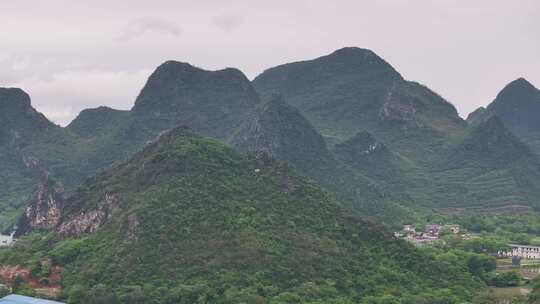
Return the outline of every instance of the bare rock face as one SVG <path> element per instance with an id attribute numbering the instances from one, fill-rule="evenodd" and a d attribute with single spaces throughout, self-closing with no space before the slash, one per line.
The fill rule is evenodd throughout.
<path id="1" fill-rule="evenodd" d="M 119 196 L 112 194 L 106 194 L 98 205 L 96 209 L 88 210 L 84 210 L 69 217 L 64 217 L 58 225 L 56 230 L 60 235 L 77 237 L 86 234 L 94 233 L 111 218 L 113 213 L 118 208 Z"/>
<path id="2" fill-rule="evenodd" d="M 46 174 L 40 184 L 36 187 L 18 224 L 18 227 L 15 235 L 20 236 L 36 230 L 54 230 L 62 236 L 79 236 L 96 232 L 99 228 L 109 220 L 118 206 L 119 199 L 118 195 L 106 193 L 95 208 L 88 210 L 84 210 L 71 214 L 66 214 L 65 208 L 73 198 L 66 198 L 63 186 L 52 178 L 50 174 Z"/>
<path id="3" fill-rule="evenodd" d="M 63 186 L 55 180 L 47 173 L 34 191 L 20 220 L 19 221 L 16 235 L 22 235 L 34 230 L 46 230 L 54 228 L 59 223 L 61 216 L 65 200 Z"/>
<path id="4" fill-rule="evenodd" d="M 381 109 L 379 114 L 381 119 L 385 121 L 402 122 L 411 121 L 415 120 L 415 115 L 417 111 L 414 105 L 414 101 L 410 97 L 398 95 L 394 92 L 394 87 L 387 93 L 386 100 Z"/>
<path id="5" fill-rule="evenodd" d="M 411 105 L 399 103 L 392 102 L 388 102 L 383 105 L 381 112 L 381 116 L 383 120 L 394 121 L 412 121 L 417 110 Z"/>

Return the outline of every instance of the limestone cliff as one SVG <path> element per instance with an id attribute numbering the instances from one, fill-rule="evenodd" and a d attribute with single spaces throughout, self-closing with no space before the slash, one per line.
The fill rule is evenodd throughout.
<path id="1" fill-rule="evenodd" d="M 22 216 L 19 221 L 16 235 L 22 235 L 34 230 L 44 230 L 54 228 L 58 223 L 60 219 L 65 200 L 64 193 L 64 189 L 62 185 L 50 176 L 50 174 L 46 173 L 34 191 L 27 203 L 27 206 Z"/>
<path id="2" fill-rule="evenodd" d="M 84 234 L 89 234 L 94 233 L 111 218 L 113 214 L 117 209 L 119 201 L 119 196 L 107 193 L 106 193 L 103 198 L 99 201 L 95 207 L 90 210 L 79 210 L 79 211 L 63 217 L 56 228 L 57 232 L 58 233 L 63 236 L 80 236 Z M 74 198 L 70 198 L 70 201 L 77 201 L 78 196 L 74 196 Z"/>

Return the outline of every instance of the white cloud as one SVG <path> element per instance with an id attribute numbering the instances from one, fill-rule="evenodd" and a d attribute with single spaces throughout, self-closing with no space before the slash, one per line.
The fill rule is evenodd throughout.
<path id="1" fill-rule="evenodd" d="M 149 32 L 164 34 L 174 36 L 176 37 L 182 34 L 182 28 L 177 24 L 173 22 L 169 21 L 165 19 L 154 17 L 145 17 L 133 21 L 129 23 L 121 34 L 117 38 L 118 41 L 127 41 L 135 39 L 140 37 Z"/>
<path id="2" fill-rule="evenodd" d="M 240 26 L 244 23 L 244 19 L 241 15 L 230 13 L 226 13 L 228 14 L 224 14 L 218 15 L 216 16 L 212 19 L 214 24 L 220 29 L 227 32 L 230 32 L 234 30 Z"/>

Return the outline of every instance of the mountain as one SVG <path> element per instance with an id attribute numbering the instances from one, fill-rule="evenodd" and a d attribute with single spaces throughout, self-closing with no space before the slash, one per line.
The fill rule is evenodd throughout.
<path id="1" fill-rule="evenodd" d="M 452 206 L 488 208 L 507 204 L 520 203 L 537 207 L 533 196 L 539 194 L 536 183 L 538 174 L 537 159 L 523 144 L 508 131 L 507 126 L 488 119 L 497 103 L 485 110 L 480 109 L 471 115 L 468 122 L 461 119 L 453 105 L 426 87 L 415 82 L 407 81 L 389 64 L 370 50 L 355 48 L 345 48 L 315 59 L 287 64 L 268 69 L 254 79 L 254 85 L 265 101 L 272 94 L 281 93 L 287 101 L 299 109 L 323 136 L 338 160 L 354 171 L 360 173 L 390 190 L 389 192 L 411 202 L 414 209 L 424 211 Z M 498 96 L 498 100 L 534 99 L 538 91 L 523 80 L 519 80 Z M 528 166 L 525 175 L 519 172 L 519 166 Z"/>
<path id="2" fill-rule="evenodd" d="M 3 191 L 0 195 L 0 223 L 5 227 L 15 222 L 15 216 L 23 211 L 22 205 L 45 173 L 63 185 L 68 195 L 88 177 L 130 157 L 160 134 L 179 125 L 187 125 L 196 132 L 228 143 L 245 153 L 264 153 L 292 164 L 302 173 L 336 194 L 338 199 L 363 214 L 396 224 L 408 220 L 417 212 L 430 212 L 434 208 L 453 206 L 488 206 L 495 201 L 498 206 L 506 200 L 496 190 L 503 179 L 504 189 L 516 185 L 510 193 L 513 200 L 534 205 L 530 198 L 537 192 L 534 182 L 522 180 L 514 159 L 535 161 L 527 150 L 516 145 L 514 152 L 519 154 L 502 153 L 496 160 L 509 165 L 503 169 L 493 161 L 483 161 L 483 149 L 468 150 L 464 147 L 497 144 L 490 151 L 510 151 L 504 143 L 517 144 L 514 139 L 492 143 L 485 143 L 480 136 L 472 136 L 477 125 L 501 134 L 507 134 L 495 124 L 482 125 L 492 108 L 470 115 L 476 122 L 468 124 L 459 117 L 454 107 L 440 96 L 420 84 L 406 80 L 384 60 L 371 51 L 357 48 L 346 48 L 313 60 L 287 64 L 269 69 L 250 82 L 240 71 L 232 68 L 216 71 L 207 71 L 182 62 L 168 61 L 158 67 L 150 77 L 129 111 L 120 111 L 105 107 L 85 110 L 66 128 L 57 127 L 31 107 L 29 96 L 17 89 L 3 89 L 0 93 L 0 122 L 5 126 L 0 132 L 0 180 Z M 535 89 L 518 80 L 498 100 L 513 100 L 514 96 L 535 96 Z M 528 175 L 535 178 L 536 174 L 534 165 Z M 283 98 L 271 98 L 278 91 Z"/>
<path id="3" fill-rule="evenodd" d="M 131 120 L 129 112 L 119 111 L 104 107 L 83 111 L 68 127 L 64 128 L 54 124 L 31 106 L 30 96 L 20 89 L 0 89 L 0 122 L 4 126 L 0 131 L 0 185 L 0 228 L 5 229 L 16 222 L 16 218 L 22 211 L 32 191 L 40 182 L 41 176 L 48 176 L 65 185 L 66 192 L 70 192 L 88 177 L 117 160 L 122 160 L 140 146 L 134 147 L 128 144 L 125 128 Z"/>
<path id="4" fill-rule="evenodd" d="M 252 117 L 246 120 L 230 140 L 231 145 L 240 151 L 256 154 L 265 154 L 277 159 L 286 161 L 293 165 L 302 173 L 314 179 L 327 189 L 333 192 L 341 202 L 346 203 L 364 215 L 384 220 L 389 223 L 399 219 L 403 220 L 412 219 L 411 211 L 396 203 L 393 194 L 373 180 L 365 176 L 372 173 L 366 168 L 352 168 L 338 159 L 327 147 L 324 138 L 318 133 L 307 119 L 295 107 L 288 105 L 282 96 L 276 95 L 257 109 Z M 385 166 L 390 165 L 381 159 L 380 165 Z M 373 153 L 379 154 L 378 150 Z"/>
<path id="5" fill-rule="evenodd" d="M 488 169 L 505 167 L 510 159 L 516 160 L 520 157 L 527 157 L 535 159 L 529 148 L 523 143 L 507 129 L 499 117 L 495 116 L 491 116 L 479 124 L 469 129 L 460 139 L 458 148 L 454 147 L 450 150 L 448 164 L 456 167 L 460 167 L 466 164 L 473 164 L 479 167 Z"/>
<path id="6" fill-rule="evenodd" d="M 158 67 L 148 80 L 137 99 L 132 111 L 139 129 L 145 129 L 158 132 L 172 128 L 181 124 L 189 126 L 201 134 L 223 139 L 229 136 L 240 124 L 246 115 L 260 103 L 259 97 L 250 82 L 242 72 L 232 68 L 216 71 L 208 71 L 194 67 L 186 63 L 169 61 Z"/>
<path id="7" fill-rule="evenodd" d="M 254 115 L 243 123 L 240 128 L 234 135 L 230 141 L 232 145 L 241 151 L 260 153 L 264 153 L 275 158 L 287 161 L 294 164 L 302 170 L 308 170 L 312 168 L 314 164 L 318 163 L 324 166 L 329 166 L 331 156 L 322 137 L 303 116 L 297 109 L 286 104 L 284 99 L 280 96 L 276 96 L 268 102 L 259 107 Z"/>
<path id="8" fill-rule="evenodd" d="M 259 103 L 259 97 L 244 74 L 238 70 L 230 68 L 217 71 L 207 71 L 182 62 L 168 61 L 158 67 L 150 76 L 130 111 L 121 111 L 103 107 L 83 111 L 66 129 L 82 137 L 88 146 L 81 156 L 84 161 L 79 167 L 82 172 L 89 172 L 83 176 L 90 176 L 98 170 L 118 161 L 126 159 L 162 132 L 180 125 L 186 125 L 201 134 L 222 139 L 230 135 Z"/>
<path id="9" fill-rule="evenodd" d="M 159 134 L 178 125 L 187 125 L 199 133 L 229 142 L 240 151 L 258 153 L 263 152 L 273 157 L 292 163 L 303 173 L 322 183 L 327 188 L 337 193 L 339 197 L 365 214 L 396 218 L 410 218 L 409 211 L 394 203 L 387 191 L 378 189 L 377 183 L 364 176 L 364 172 L 355 172 L 337 160 L 327 148 L 325 140 L 312 126 L 297 109 L 289 106 L 279 98 L 263 104 L 245 76 L 237 70 L 206 71 L 181 62 L 168 61 L 156 69 L 139 95 L 132 110 L 120 111 L 105 107 L 84 110 L 64 129 L 56 126 L 62 139 L 71 138 L 70 142 L 65 145 L 65 151 L 54 156 L 64 160 L 64 165 L 72 170 L 69 175 L 44 166 L 44 170 L 66 186 L 66 191 L 70 192 L 85 178 L 114 163 L 127 158 Z M 24 186 L 24 195 L 30 195 L 30 191 L 38 181 L 37 175 L 32 181 Z M 57 148 L 46 142 L 43 147 L 50 150 Z M 24 201 L 22 194 L 18 201 Z M 39 158 L 47 160 L 46 155 Z"/>
<path id="10" fill-rule="evenodd" d="M 0 192 L 0 224 L 2 228 L 13 223 L 17 214 L 21 212 L 21 206 L 44 174 L 48 174 L 63 184 L 69 193 L 85 179 L 116 162 L 126 159 L 162 132 L 180 125 L 188 125 L 199 133 L 222 139 L 231 135 L 244 119 L 259 103 L 259 98 L 248 79 L 239 71 L 231 68 L 218 71 L 208 71 L 180 62 L 168 61 L 157 68 L 139 95 L 132 110 L 120 111 L 105 107 L 84 110 L 65 128 L 53 124 L 31 106 L 30 97 L 20 89 L 0 89 L 0 122 L 4 126 L 0 132 L 0 171 L 0 185 L 4 191 Z"/>
<path id="11" fill-rule="evenodd" d="M 447 200 L 447 205 L 462 206 L 481 206 L 487 209 L 494 207 L 508 205 L 526 205 L 539 208 L 536 198 L 540 195 L 540 185 L 537 181 L 540 177 L 540 162 L 537 157 L 528 146 L 523 143 L 507 129 L 499 118 L 493 116 L 470 128 L 460 137 L 451 143 L 438 167 L 434 168 L 434 181 L 445 181 L 435 187 L 431 187 L 434 191 L 427 192 L 436 201 Z M 453 194 L 453 201 L 441 196 L 441 188 Z"/>
<path id="12" fill-rule="evenodd" d="M 433 138 L 434 134 L 447 133 L 464 128 L 466 124 L 458 115 L 456 109 L 449 103 L 422 85 L 404 80 L 400 74 L 385 61 L 370 50 L 357 48 L 343 48 L 328 55 L 313 60 L 291 63 L 268 69 L 254 79 L 253 84 L 264 99 L 270 94 L 279 93 L 290 103 L 299 108 L 320 132 L 332 143 L 341 143 L 364 129 L 389 145 L 391 149 L 410 150 L 409 144 L 411 140 L 427 142 Z"/>
<path id="13" fill-rule="evenodd" d="M 540 122 L 537 117 L 540 113 L 540 91 L 522 77 L 510 83 L 498 94 L 496 98 L 487 108 L 492 111 L 513 131 L 519 130 L 524 131 L 534 129 L 540 129 Z"/>
<path id="14" fill-rule="evenodd" d="M 150 295 L 155 303 L 192 303 L 198 300 L 205 303 L 259 303 L 269 301 L 273 303 L 316 303 L 361 302 L 365 297 L 391 293 L 396 297 L 420 301 L 438 294 L 438 298 L 467 300 L 475 288 L 481 287 L 469 274 L 416 249 L 412 244 L 396 239 L 383 227 L 357 218 L 344 209 L 314 182 L 298 174 L 289 166 L 266 157 L 244 157 L 218 141 L 198 136 L 185 128 L 177 128 L 164 134 L 128 161 L 103 172 L 88 180 L 63 203 L 60 219 L 48 235 L 39 237 L 32 242 L 20 241 L 14 248 L 18 255 L 0 254 L 1 264 L 23 262 L 30 256 L 48 257 L 62 269 L 62 285 L 70 302 L 87 303 L 80 299 L 105 297 L 113 291 L 124 295 L 123 303 L 145 303 Z"/>
<path id="15" fill-rule="evenodd" d="M 129 120 L 131 116 L 129 111 L 116 110 L 105 106 L 102 106 L 94 109 L 84 109 L 66 128 L 66 129 L 86 139 L 94 138 L 100 136 L 109 136 L 111 132 L 114 133 L 120 125 L 124 125 Z"/>
<path id="16" fill-rule="evenodd" d="M 82 172 L 89 172 L 83 176 L 90 176 L 97 171 L 114 163 L 128 158 L 150 141 L 163 132 L 181 125 L 188 126 L 199 133 L 224 140 L 233 133 L 260 102 L 257 94 L 244 74 L 238 70 L 230 68 L 217 71 L 207 71 L 182 62 L 168 61 L 158 67 L 150 76 L 130 111 L 119 111 L 104 107 L 83 111 L 66 129 L 82 137 L 88 146 L 80 157 L 83 161 L 79 167 Z"/>
<path id="17" fill-rule="evenodd" d="M 0 115 L 3 125 L 0 135 L 0 139 L 3 144 L 9 143 L 13 145 L 22 144 L 19 141 L 22 137 L 30 139 L 39 137 L 40 133 L 50 129 L 61 129 L 49 121 L 40 113 L 35 110 L 31 104 L 30 97 L 23 90 L 16 88 L 0 88 Z"/>
<path id="18" fill-rule="evenodd" d="M 49 121 L 45 116 L 34 109 L 31 104 L 30 97 L 22 89 L 12 88 L 0 88 L 0 121 L 2 125 L 0 132 L 0 225 L 4 230 L 4 223 L 13 222 L 29 192 L 38 182 L 44 173 L 49 171 L 69 177 L 72 172 L 64 157 L 75 145 L 75 139 L 58 126 Z"/>
<path id="19" fill-rule="evenodd" d="M 537 154 L 540 154 L 540 120 L 537 118 L 540 117 L 540 91 L 524 78 L 520 78 L 513 81 L 504 87 L 491 104 L 487 107 L 487 111 L 484 110 L 483 117 L 494 115 L 500 118 L 504 125 L 523 141 L 531 146 Z"/>

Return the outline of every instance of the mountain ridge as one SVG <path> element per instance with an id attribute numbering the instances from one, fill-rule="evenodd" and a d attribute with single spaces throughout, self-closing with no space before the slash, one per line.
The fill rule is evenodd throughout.
<path id="1" fill-rule="evenodd" d="M 466 125 L 459 117 L 455 108 L 448 102 L 425 87 L 413 82 L 406 81 L 393 67 L 372 52 L 356 48 L 344 48 L 326 56 L 319 57 L 315 59 L 281 65 L 267 70 L 254 78 L 253 83 L 263 98 L 273 93 L 281 93 L 293 105 L 300 109 L 325 137 L 336 138 L 337 141 L 342 141 L 358 132 L 359 128 L 367 130 L 382 138 L 388 135 L 383 130 L 393 126 L 399 128 L 414 128 L 427 126 L 440 132 L 439 124 L 448 127 L 462 128 Z M 450 119 L 440 116 L 441 121 L 436 123 L 429 122 L 423 114 L 435 115 L 448 112 Z M 426 103 L 440 108 L 436 112 L 424 113 Z M 372 118 L 378 117 L 379 121 Z"/>
<path id="2" fill-rule="evenodd" d="M 5 206 L 10 208 L 9 220 L 0 218 L 0 225 L 7 225 L 14 222 L 13 216 L 22 211 L 22 205 L 44 172 L 50 174 L 65 186 L 68 193 L 86 178 L 116 162 L 124 160 L 165 130 L 181 125 L 189 125 L 198 132 L 225 140 L 243 120 L 245 115 L 252 111 L 259 102 L 258 96 L 245 75 L 237 69 L 229 68 L 217 71 L 207 71 L 188 64 L 174 61 L 167 61 L 156 69 L 135 101 L 133 108 L 129 111 L 117 110 L 103 106 L 93 109 L 85 109 L 67 126 L 63 128 L 52 123 L 32 107 L 30 97 L 20 89 L 1 89 L 0 94 L 0 107 L 8 105 L 17 115 L 8 115 L 7 111 L 0 112 L 0 121 L 10 128 L 0 130 L 0 142 L 8 151 L 0 155 L 0 164 L 9 169 L 1 172 L 0 183 L 10 193 L 0 193 L 0 209 Z M 26 172 L 29 165 L 40 169 L 33 172 Z"/>
<path id="3" fill-rule="evenodd" d="M 66 129 L 51 125 L 51 134 L 30 141 L 23 161 L 12 148 L 2 162 L 14 167 L 8 172 L 16 177 L 3 179 L 13 184 L 4 186 L 13 194 L 9 204 L 18 209 L 43 172 L 26 173 L 25 164 L 37 164 L 65 185 L 67 193 L 74 190 L 82 181 L 116 162 L 125 160 L 164 131 L 180 125 L 188 125 L 197 132 L 229 143 L 244 151 L 251 152 L 265 148 L 266 152 L 292 163 L 302 172 L 337 192 L 348 193 L 369 203 L 360 205 L 357 212 L 387 214 L 387 207 L 423 210 L 427 207 L 451 207 L 461 196 L 461 185 L 445 190 L 444 183 L 454 184 L 455 179 L 473 179 L 488 175 L 475 170 L 476 166 L 462 159 L 456 162 L 468 167 L 458 168 L 448 166 L 448 154 L 475 127 L 461 119 L 451 103 L 421 84 L 406 80 L 388 63 L 371 51 L 357 48 L 344 48 L 317 59 L 282 65 L 268 70 L 250 82 L 241 71 L 231 68 L 210 72 L 184 62 L 166 61 L 152 73 L 130 111 L 115 110 L 107 107 L 84 110 Z M 384 148 L 371 155 L 363 155 L 361 147 L 354 144 L 355 136 L 363 135 Z M 285 93 L 279 107 L 268 108 L 272 86 L 280 91 L 281 83 Z M 491 173 L 504 175 L 506 181 L 517 181 L 515 169 L 504 172 L 494 165 Z M 530 185 L 522 181 L 516 189 L 531 196 Z M 488 189 L 474 202 L 487 203 L 491 200 Z M 517 149 L 523 159 L 531 157 L 524 149 Z M 276 82 L 264 80 L 270 71 Z M 261 116 L 269 122 L 262 129 Z M 293 122 L 288 129 L 278 124 Z M 248 142 L 255 143 L 252 147 L 241 147 Z M 256 136 L 262 136 L 263 142 L 256 143 Z M 381 197 L 391 204 L 379 204 Z M 243 135 L 250 139 L 238 140 Z M 500 181 L 493 179 L 493 186 Z"/>

